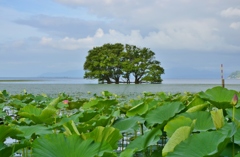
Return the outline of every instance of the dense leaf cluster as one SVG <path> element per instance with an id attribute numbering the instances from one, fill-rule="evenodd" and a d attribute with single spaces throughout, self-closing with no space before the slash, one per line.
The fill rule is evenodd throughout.
<path id="1" fill-rule="evenodd" d="M 31 156 L 38 157 L 105 157 L 129 157 L 133 156 L 172 157 L 184 157 L 188 156 L 195 157 L 212 156 L 210 157 L 229 156 L 239 157 L 240 133 L 239 125 L 240 117 L 240 104 L 237 99 L 240 95 L 237 91 L 227 89 L 220 87 L 215 87 L 204 92 L 194 93 L 187 93 L 167 94 L 162 92 L 156 93 L 144 93 L 137 98 L 124 101 L 123 99 L 118 96 L 107 91 L 103 91 L 101 96 L 97 95 L 90 99 L 84 99 L 74 98 L 63 93 L 59 94 L 55 99 L 46 95 L 34 95 L 30 94 L 25 91 L 23 93 L 12 95 L 5 91 L 0 92 L 0 116 L 1 120 L 0 131 L 0 153 L 1 157 L 9 157 L 19 152 L 23 157 Z M 8 138 L 15 139 L 10 143 L 6 142 Z"/>
<path id="2" fill-rule="evenodd" d="M 105 44 L 99 47 L 95 47 L 88 52 L 84 66 L 85 73 L 84 78 L 97 79 L 103 83 L 117 83 L 115 84 L 124 83 L 131 83 L 131 77 L 135 78 L 134 79 L 134 83 L 137 84 L 145 82 L 152 83 L 162 83 L 161 74 L 164 74 L 164 69 L 160 66 L 160 62 L 154 59 L 156 53 L 147 48 L 139 48 L 133 45 L 127 45 L 129 44 L 124 45 L 120 43 L 115 44 Z"/>

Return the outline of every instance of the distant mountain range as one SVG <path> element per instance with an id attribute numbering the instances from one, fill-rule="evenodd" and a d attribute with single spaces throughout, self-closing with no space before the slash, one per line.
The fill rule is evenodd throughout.
<path id="1" fill-rule="evenodd" d="M 47 73 L 44 73 L 38 76 L 39 77 L 73 77 L 82 78 L 84 74 L 84 71 L 82 70 L 71 70 L 69 71 L 62 72 L 56 73 L 51 72 Z"/>
<path id="2" fill-rule="evenodd" d="M 228 78 L 231 79 L 240 79 L 240 71 L 236 71 L 232 73 L 231 73 Z"/>

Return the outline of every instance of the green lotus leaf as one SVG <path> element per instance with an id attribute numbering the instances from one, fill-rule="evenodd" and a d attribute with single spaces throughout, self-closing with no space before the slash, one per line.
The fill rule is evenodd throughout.
<path id="1" fill-rule="evenodd" d="M 229 143 L 224 149 L 220 156 L 223 157 L 229 157 L 233 156 L 233 145 L 232 143 Z M 234 146 L 234 150 L 235 154 L 236 154 L 238 155 L 234 155 L 234 157 L 240 157 L 238 153 L 240 152 L 240 146 L 236 144 Z"/>
<path id="2" fill-rule="evenodd" d="M 9 106 L 12 106 L 18 109 L 19 109 L 27 105 L 27 104 L 22 102 L 21 100 L 14 98 L 10 101 Z"/>
<path id="3" fill-rule="evenodd" d="M 215 127 L 210 113 L 209 112 L 201 111 L 196 111 L 198 112 L 184 113 L 180 115 L 186 117 L 187 117 L 193 120 L 196 120 L 194 128 L 194 131 L 205 131 L 213 129 L 215 129 Z"/>
<path id="4" fill-rule="evenodd" d="M 138 116 L 133 116 L 135 117 L 132 117 L 124 119 L 117 120 L 114 124 L 113 127 L 119 129 L 121 133 L 128 132 L 132 132 L 138 129 L 139 129 L 139 124 L 137 123 L 143 123 L 144 121 L 144 119 L 143 118 Z"/>
<path id="5" fill-rule="evenodd" d="M 101 156 L 104 157 L 118 157 L 117 153 L 115 152 L 103 152 L 105 153 Z"/>
<path id="6" fill-rule="evenodd" d="M 235 133 L 234 138 L 234 143 L 238 144 L 239 146 L 240 144 L 240 129 L 237 129 L 239 130 Z"/>
<path id="7" fill-rule="evenodd" d="M 14 156 L 14 153 L 21 149 L 26 148 L 31 146 L 31 143 L 29 141 L 25 141 L 22 143 L 13 144 L 10 146 L 6 146 L 5 144 L 5 147 L 1 149 L 1 143 L 0 146 L 0 153 L 1 157 L 7 157 Z"/>
<path id="8" fill-rule="evenodd" d="M 237 130 L 237 129 L 236 125 L 232 124 L 226 124 L 225 126 L 217 131 L 205 132 L 201 132 L 197 134 L 194 134 L 188 137 L 188 138 L 177 145 L 176 146 L 173 152 L 169 152 L 166 157 L 177 157 L 175 156 L 182 157 L 190 156 L 193 157 L 198 157 L 209 156 L 216 157 L 220 155 L 220 154 L 225 148 L 230 141 L 232 137 Z"/>
<path id="9" fill-rule="evenodd" d="M 218 145 L 224 141 L 226 137 L 222 134 L 218 132 L 200 132 L 202 133 L 192 135 L 187 139 L 175 147 L 174 151 L 167 154 L 167 157 L 177 157 L 175 156 L 182 157 L 190 156 L 195 157 L 201 157 L 205 156 L 212 155 L 216 154 L 218 151 Z"/>
<path id="10" fill-rule="evenodd" d="M 68 109 L 78 109 L 83 106 L 84 103 L 88 101 L 86 100 L 79 100 L 77 101 L 70 101 L 68 105 Z"/>
<path id="11" fill-rule="evenodd" d="M 239 129 L 239 123 L 237 122 L 232 122 L 230 123 L 225 123 L 225 124 L 222 128 L 218 130 L 218 132 L 222 132 L 220 133 L 227 135 L 225 136 L 230 137 L 234 136 Z"/>
<path id="12" fill-rule="evenodd" d="M 188 104 L 187 108 L 189 109 L 195 106 L 197 106 L 201 104 L 205 104 L 206 101 L 201 98 L 197 95 L 198 96 L 195 96 L 193 100 Z"/>
<path id="13" fill-rule="evenodd" d="M 181 116 L 179 116 L 169 121 L 168 122 L 165 126 L 164 128 L 164 132 L 165 131 L 167 132 L 167 136 L 170 138 L 177 129 L 183 126 L 191 126 L 192 122 L 193 122 L 192 119 L 191 119 L 187 117 Z"/>
<path id="14" fill-rule="evenodd" d="M 235 108 L 234 120 L 235 119 L 239 121 L 240 121 L 240 108 Z M 228 117 L 232 119 L 233 113 L 233 109 L 232 108 L 228 108 L 227 110 L 226 108 L 226 111 L 228 115 Z"/>
<path id="15" fill-rule="evenodd" d="M 17 138 L 15 137 L 19 134 L 21 134 L 23 133 L 19 130 L 15 128 L 9 127 L 11 126 L 0 125 L 0 143 L 3 143 L 6 139 L 6 138 L 10 137 L 13 138 Z"/>
<path id="16" fill-rule="evenodd" d="M 142 115 L 146 113 L 148 109 L 148 105 L 143 102 L 139 103 L 139 104 L 134 106 L 127 111 L 126 115 L 129 117 L 137 115 Z"/>
<path id="17" fill-rule="evenodd" d="M 162 155 L 165 156 L 170 152 L 173 152 L 174 149 L 176 145 L 177 145 L 181 142 L 188 138 L 192 130 L 190 126 L 183 126 L 179 128 L 173 133 L 173 134 L 164 147 L 162 151 Z"/>
<path id="18" fill-rule="evenodd" d="M 5 116 L 7 116 L 6 112 L 1 110 L 0 111 L 0 116 L 1 120 L 0 118 L 0 123 L 2 123 Z"/>
<path id="19" fill-rule="evenodd" d="M 125 150 L 121 152 L 120 157 L 132 157 L 137 150 L 137 148 L 135 149 L 125 149 Z"/>
<path id="20" fill-rule="evenodd" d="M 75 134 L 80 135 L 80 134 L 73 120 L 72 120 L 68 122 L 63 125 L 66 131 L 65 132 L 66 135 L 70 135 Z"/>
<path id="21" fill-rule="evenodd" d="M 238 154 L 233 157 L 240 157 L 240 153 L 238 153 Z"/>
<path id="22" fill-rule="evenodd" d="M 60 99 L 58 96 L 57 98 L 56 98 L 52 100 L 51 101 L 49 104 L 49 106 L 57 107 L 55 106 L 59 103 Z"/>
<path id="23" fill-rule="evenodd" d="M 88 138 L 94 139 L 95 142 L 100 142 L 98 143 L 105 142 L 106 142 L 110 144 L 113 149 L 115 149 L 119 146 L 117 146 L 118 142 L 122 137 L 122 135 L 121 135 L 119 130 L 112 127 L 104 127 L 98 126 L 100 127 L 96 127 L 92 132 L 84 134 L 82 134 L 83 139 L 90 139 Z"/>
<path id="24" fill-rule="evenodd" d="M 55 120 L 56 114 L 57 116 L 57 111 L 54 107 L 49 105 L 50 106 L 48 106 L 42 110 L 42 111 L 39 117 L 41 120 L 43 122 L 47 124 L 52 124 Z"/>
<path id="25" fill-rule="evenodd" d="M 107 143 L 103 142 L 101 143 L 95 142 L 91 139 L 84 140 L 82 139 L 77 135 L 66 136 L 63 134 L 51 134 L 43 136 L 42 136 L 34 141 L 32 146 L 33 150 L 33 156 L 36 157 L 85 157 L 89 156 L 90 157 L 98 156 L 102 156 L 104 152 L 111 152 L 112 150 L 111 146 Z"/>
<path id="26" fill-rule="evenodd" d="M 206 103 L 204 104 L 202 104 L 194 106 L 188 109 L 186 112 L 192 112 L 205 110 L 208 106 L 208 104 Z"/>
<path id="27" fill-rule="evenodd" d="M 27 139 L 31 139 L 31 137 L 33 134 L 37 135 L 41 135 L 50 134 L 52 133 L 52 130 L 45 126 L 41 124 L 36 124 L 38 125 L 24 126 L 17 126 L 18 130 L 19 130 L 24 133 L 17 136 L 22 137 L 23 137 Z"/>
<path id="28" fill-rule="evenodd" d="M 114 99 L 113 100 L 103 99 L 95 99 L 93 100 L 92 100 L 83 104 L 83 109 L 86 109 L 94 107 L 99 109 L 103 108 L 107 108 L 114 105 L 118 104 L 118 101 Z"/>
<path id="29" fill-rule="evenodd" d="M 147 121 L 147 126 L 153 126 L 155 124 L 162 124 L 166 122 L 169 119 L 173 117 L 178 113 L 182 111 L 185 107 L 182 103 L 183 102 L 172 102 L 170 103 L 166 103 L 161 106 L 160 106 L 153 110 L 148 111 L 145 117 L 146 123 Z"/>
<path id="30" fill-rule="evenodd" d="M 54 122 L 57 110 L 52 106 L 48 106 L 43 109 L 37 108 L 36 106 L 28 105 L 26 106 L 19 111 L 18 114 L 19 115 L 22 117 L 28 118 L 32 120 L 33 121 L 38 124 L 43 123 L 50 124 Z"/>
<path id="31" fill-rule="evenodd" d="M 86 110 L 82 112 L 81 113 L 79 117 L 79 121 L 82 122 L 87 122 L 88 121 L 98 114 L 99 114 L 99 113 L 93 110 Z"/>
<path id="32" fill-rule="evenodd" d="M 81 114 L 82 113 L 77 113 L 69 116 L 65 115 L 64 115 L 61 117 L 56 119 L 56 123 L 50 126 L 53 128 L 62 127 L 62 125 L 72 120 L 72 121 L 77 122 L 79 122 L 79 118 Z"/>
<path id="33" fill-rule="evenodd" d="M 2 142 L 0 142 L 0 152 L 5 149 L 9 147 L 8 146 Z"/>
<path id="34" fill-rule="evenodd" d="M 106 97 L 110 97 L 115 95 L 114 94 L 108 91 L 102 91 L 101 94 Z"/>
<path id="35" fill-rule="evenodd" d="M 152 129 L 153 130 L 149 130 L 144 133 L 144 135 L 139 136 L 132 141 L 130 143 L 126 148 L 126 150 L 130 151 L 131 150 L 127 150 L 130 149 L 134 150 L 139 151 L 143 150 L 149 146 L 154 145 L 156 145 L 159 140 L 160 140 L 160 136 L 162 135 L 162 131 L 160 129 L 160 125 L 158 126 L 157 127 Z"/>
<path id="36" fill-rule="evenodd" d="M 23 116 L 21 117 L 31 118 L 31 116 L 40 116 L 40 115 L 42 111 L 42 109 L 35 107 L 37 106 L 30 105 L 28 105 L 24 107 L 19 110 L 18 115 Z"/>
<path id="37" fill-rule="evenodd" d="M 223 109 L 228 108 L 232 108 L 231 102 L 233 97 L 237 92 L 233 90 L 229 90 L 225 88 L 219 86 L 206 90 L 205 92 L 201 92 L 199 93 L 199 97 L 212 103 L 212 105 L 216 106 L 217 108 L 221 108 Z"/>
<path id="38" fill-rule="evenodd" d="M 92 107 L 93 106 L 97 105 L 98 104 L 98 100 L 97 99 L 93 99 L 95 100 L 92 100 L 83 104 L 83 109 L 87 109 Z"/>
<path id="39" fill-rule="evenodd" d="M 90 125 L 94 128 L 98 126 L 104 126 L 108 125 L 111 121 L 113 117 L 109 116 L 103 116 L 99 114 L 97 114 L 97 115 L 93 117 L 93 118 L 88 121 L 82 124 L 85 124 Z"/>

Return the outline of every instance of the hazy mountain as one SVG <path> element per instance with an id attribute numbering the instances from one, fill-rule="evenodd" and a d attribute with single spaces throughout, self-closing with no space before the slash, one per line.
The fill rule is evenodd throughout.
<path id="1" fill-rule="evenodd" d="M 84 74 L 84 71 L 82 70 L 71 70 L 69 71 L 62 72 L 56 73 L 50 72 L 41 74 L 41 75 L 38 76 L 40 77 L 76 77 L 80 78 L 78 77 L 82 78 Z"/>
<path id="2" fill-rule="evenodd" d="M 232 73 L 231 73 L 228 78 L 233 79 L 240 79 L 240 71 L 236 71 Z"/>

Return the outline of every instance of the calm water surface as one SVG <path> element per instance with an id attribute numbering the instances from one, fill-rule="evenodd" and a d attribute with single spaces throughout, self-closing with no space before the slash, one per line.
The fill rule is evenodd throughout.
<path id="1" fill-rule="evenodd" d="M 197 92 L 204 91 L 210 88 L 217 86 L 221 86 L 221 79 L 165 79 L 162 84 L 117 84 L 119 85 L 113 84 L 97 84 L 97 80 L 88 80 L 77 78 L 0 78 L 0 90 L 6 90 L 12 94 L 16 94 L 22 92 L 25 88 L 28 93 L 39 94 L 44 93 L 53 96 L 57 95 L 59 93 L 66 93 L 70 95 L 77 96 L 86 96 L 88 92 L 99 94 L 103 91 L 107 90 L 113 93 L 121 95 L 133 95 L 140 94 L 144 92 L 169 92 L 173 93 L 182 92 Z M 229 89 L 240 91 L 240 80 L 234 80 L 227 79 L 225 82 L 225 87 Z M 4 80 L 12 80 L 10 81 L 2 81 Z"/>

